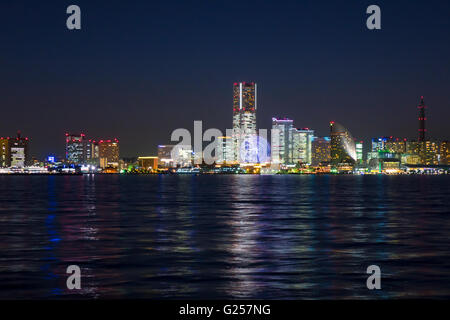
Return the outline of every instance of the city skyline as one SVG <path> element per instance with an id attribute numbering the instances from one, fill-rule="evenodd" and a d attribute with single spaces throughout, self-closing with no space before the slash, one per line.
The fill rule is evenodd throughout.
<path id="1" fill-rule="evenodd" d="M 383 135 L 413 138 L 418 133 L 410 129 L 418 117 L 414 109 L 420 96 L 425 95 L 427 106 L 427 126 L 434 129 L 427 135 L 441 139 L 448 139 L 447 120 L 450 116 L 450 96 L 447 92 L 450 76 L 447 13 L 450 3 L 436 1 L 420 3 L 378 1 L 383 13 L 383 30 L 369 31 L 365 25 L 367 3 L 355 4 L 326 2 L 319 4 L 292 3 L 278 7 L 276 2 L 262 2 L 257 5 L 229 3 L 169 3 L 150 4 L 138 1 L 132 5 L 111 1 L 109 15 L 104 15 L 105 6 L 87 1 L 78 1 L 83 17 L 83 28 L 78 31 L 69 31 L 65 26 L 66 4 L 26 4 L 17 1 L 0 4 L 0 18 L 4 26 L 0 33 L 6 44 L 3 55 L 0 102 L 5 120 L 1 124 L 1 135 L 13 136 L 18 129 L 34 140 L 30 152 L 40 158 L 53 151 L 63 152 L 60 135 L 67 131 L 85 131 L 91 136 L 119 136 L 123 145 L 122 156 L 156 152 L 156 145 L 169 142 L 170 133 L 175 128 L 190 128 L 193 120 L 203 120 L 207 127 L 228 128 L 231 111 L 230 87 L 237 80 L 258 82 L 258 127 L 269 128 L 272 116 L 294 118 L 300 127 L 314 128 L 319 136 L 328 135 L 328 121 L 334 120 L 348 127 L 352 134 L 366 141 L 376 136 Z"/>
<path id="2" fill-rule="evenodd" d="M 238 145 L 251 136 L 257 134 L 257 130 L 265 128 L 258 127 L 256 118 L 257 84 L 254 82 L 242 82 L 233 82 L 233 115 L 232 128 L 234 132 L 237 128 L 242 128 L 242 137 L 229 137 L 233 141 L 232 145 Z M 449 139 L 430 135 L 427 128 L 425 130 L 425 123 L 428 120 L 425 114 L 426 107 L 424 100 L 424 96 L 420 96 L 420 101 L 417 106 L 418 114 L 418 127 L 416 137 L 397 137 L 384 134 L 379 134 L 368 139 L 359 137 L 351 138 L 355 142 L 360 141 L 363 145 L 362 152 L 365 154 L 373 150 L 369 142 L 382 137 L 392 139 L 406 139 L 410 141 L 448 141 Z M 43 156 L 36 156 L 28 144 L 29 140 L 32 147 L 32 140 L 28 137 L 24 138 L 27 142 L 27 159 L 46 160 L 49 156 L 67 160 L 67 136 L 73 136 L 86 137 L 85 130 L 76 130 L 77 134 L 64 133 L 66 140 L 66 146 L 62 152 L 54 151 L 45 152 Z M 290 116 L 278 117 L 272 116 L 272 130 L 274 127 L 274 123 L 289 123 L 291 128 L 285 130 L 295 130 L 294 134 L 304 132 L 310 132 L 311 137 L 322 138 L 331 136 L 328 134 L 317 134 L 315 128 L 297 128 L 293 126 L 293 120 Z M 156 151 L 145 151 L 139 154 L 125 155 L 121 153 L 119 158 L 136 158 L 145 154 L 157 154 L 157 147 L 161 142 L 157 145 L 149 148 Z M 274 141 L 272 137 L 268 140 L 272 156 Z M 237 149 L 233 146 L 232 157 L 239 163 L 236 155 Z M 178 142 L 167 139 L 165 144 L 174 145 Z M 15 139 L 9 136 L 4 136 L 0 140 Z M 104 142 L 113 141 L 118 142 L 118 138 L 111 139 Z M 17 130 L 17 136 L 20 137 L 22 130 Z M 95 139 L 90 139 L 86 141 L 96 143 Z M 243 90 L 246 86 L 249 88 L 247 93 Z M 336 122 L 333 120 L 328 122 L 331 125 Z M 308 162 L 311 163 L 311 155 L 309 155 Z M 275 143 L 275 149 L 278 153 L 278 147 Z M 98 139 L 97 143 L 104 140 Z M 251 102 L 246 102 L 247 98 Z M 264 129 L 271 129 L 269 127 Z M 337 124 L 341 125 L 338 121 Z"/>

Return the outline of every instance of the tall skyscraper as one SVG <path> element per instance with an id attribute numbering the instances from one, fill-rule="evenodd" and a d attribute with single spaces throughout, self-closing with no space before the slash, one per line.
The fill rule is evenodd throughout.
<path id="1" fill-rule="evenodd" d="M 335 165 L 344 164 L 354 164 L 357 158 L 356 153 L 356 148 L 354 140 L 352 136 L 348 130 L 344 127 L 338 123 L 331 121 L 330 124 L 331 150 L 331 163 Z"/>
<path id="2" fill-rule="evenodd" d="M 216 163 L 221 164 L 233 164 L 234 162 L 234 156 L 233 149 L 232 138 L 227 136 L 220 136 L 222 137 L 218 137 L 218 142 L 220 150 L 218 156 L 217 154 L 217 158 Z"/>
<path id="3" fill-rule="evenodd" d="M 117 138 L 112 140 L 100 140 L 98 144 L 99 155 L 99 159 L 100 167 L 104 169 L 105 168 L 118 168 L 119 164 L 119 142 Z"/>
<path id="4" fill-rule="evenodd" d="M 17 138 L 14 139 L 10 139 L 9 144 L 10 166 L 13 167 L 24 167 L 30 164 L 30 159 L 28 149 L 28 144 L 29 140 L 26 136 L 24 139 L 21 135 L 20 130 L 17 134 Z"/>
<path id="5" fill-rule="evenodd" d="M 78 134 L 72 134 L 66 133 L 66 159 L 70 162 L 76 164 L 85 164 L 87 161 L 87 150 L 86 137 L 84 133 Z"/>
<path id="6" fill-rule="evenodd" d="M 424 102 L 424 98 L 425 97 L 421 96 L 421 101 L 418 107 L 419 111 L 419 119 L 418 117 L 419 123 L 419 134 L 418 141 L 421 142 L 425 141 L 426 131 L 426 129 L 425 125 L 426 119 L 425 112 L 426 106 Z"/>
<path id="7" fill-rule="evenodd" d="M 273 164 L 292 164 L 293 137 L 293 120 L 285 118 L 283 119 L 276 118 L 272 118 L 271 145 L 271 156 Z"/>
<path id="8" fill-rule="evenodd" d="M 356 159 L 358 164 L 363 164 L 363 141 L 360 141 L 355 143 L 356 153 Z"/>
<path id="9" fill-rule="evenodd" d="M 311 161 L 313 166 L 324 165 L 329 164 L 330 160 L 331 160 L 330 151 L 331 148 L 330 144 L 330 140 L 332 140 L 328 137 L 314 137 L 312 143 L 312 161 Z"/>
<path id="10" fill-rule="evenodd" d="M 0 167 L 9 167 L 10 165 L 10 156 L 9 152 L 10 152 L 9 144 L 10 138 L 5 138 L 1 137 L 0 140 Z"/>
<path id="11" fill-rule="evenodd" d="M 256 133 L 257 88 L 257 83 L 238 82 L 240 83 L 234 83 L 233 88 L 233 140 L 235 161 L 242 162 L 246 162 L 246 158 L 250 157 L 249 153 L 255 147 L 251 145 L 258 139 L 255 139 Z"/>
<path id="12" fill-rule="evenodd" d="M 440 145 L 440 149 L 439 154 L 440 152 L 440 164 L 445 165 L 450 165 L 450 141 L 441 141 Z"/>
<path id="13" fill-rule="evenodd" d="M 292 133 L 292 164 L 311 164 L 312 160 L 312 143 L 314 135 L 314 131 L 309 129 L 310 128 L 306 128 L 300 129 L 295 128 L 291 129 Z"/>

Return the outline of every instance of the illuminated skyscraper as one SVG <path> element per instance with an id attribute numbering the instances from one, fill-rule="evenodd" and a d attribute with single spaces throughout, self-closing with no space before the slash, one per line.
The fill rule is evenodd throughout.
<path id="1" fill-rule="evenodd" d="M 419 111 L 419 119 L 418 117 L 419 123 L 419 136 L 418 141 L 420 142 L 425 141 L 426 130 L 425 125 L 426 120 L 425 113 L 426 106 L 424 102 L 424 98 L 422 95 L 421 100 L 421 101 L 418 107 Z"/>
<path id="2" fill-rule="evenodd" d="M 402 138 L 396 138 L 390 137 L 385 143 L 385 149 L 393 153 L 399 153 L 401 154 L 406 153 L 406 147 L 407 141 L 405 138 L 401 139 Z"/>
<path id="3" fill-rule="evenodd" d="M 98 142 L 99 160 L 100 166 L 102 169 L 107 168 L 118 168 L 119 164 L 119 142 L 117 138 L 112 140 L 101 140 Z"/>
<path id="4" fill-rule="evenodd" d="M 360 141 L 355 143 L 356 155 L 356 160 L 358 164 L 363 164 L 363 141 Z"/>
<path id="5" fill-rule="evenodd" d="M 272 118 L 271 145 L 272 164 L 292 164 L 293 137 L 293 120 L 285 118 L 284 119 Z"/>
<path id="6" fill-rule="evenodd" d="M 440 158 L 439 163 L 443 165 L 450 165 L 450 141 L 442 141 L 440 144 Z"/>
<path id="7" fill-rule="evenodd" d="M 328 137 L 314 137 L 312 143 L 312 160 L 311 162 L 313 166 L 324 165 L 329 163 L 331 159 L 330 152 L 331 147 L 330 144 L 330 140 L 332 140 Z"/>
<path id="8" fill-rule="evenodd" d="M 292 131 L 292 141 L 293 139 L 292 148 L 292 164 L 311 164 L 312 160 L 312 142 L 314 135 L 314 131 L 309 129 L 310 128 L 306 128 L 300 129 L 294 128 L 290 131 Z"/>
<path id="9" fill-rule="evenodd" d="M 66 159 L 70 162 L 77 164 L 85 164 L 87 161 L 87 150 L 86 137 L 84 133 L 78 134 L 72 134 L 66 133 Z"/>
<path id="10" fill-rule="evenodd" d="M 421 142 L 420 143 L 420 152 L 421 164 L 426 165 L 438 165 L 439 163 L 439 142 L 435 141 L 423 141 Z"/>
<path id="11" fill-rule="evenodd" d="M 245 162 L 246 155 L 252 147 L 251 145 L 252 141 L 258 141 L 254 139 L 256 135 L 256 121 L 257 99 L 257 83 L 252 83 L 240 82 L 238 83 L 234 83 L 233 88 L 233 140 L 235 161 L 241 162 Z"/>
<path id="12" fill-rule="evenodd" d="M 10 138 L 5 138 L 1 137 L 0 140 L 0 167 L 9 167 L 10 165 L 10 156 L 9 151 L 10 153 L 9 142 Z"/>
<path id="13" fill-rule="evenodd" d="M 232 138 L 227 136 L 220 136 L 222 137 L 218 137 L 218 142 L 220 150 L 218 156 L 217 154 L 217 159 L 216 163 L 221 164 L 230 164 L 234 163 L 234 159 L 235 159 L 234 155 L 233 148 Z"/>
<path id="14" fill-rule="evenodd" d="M 372 146 L 371 151 L 374 152 L 375 152 L 386 149 L 385 148 L 385 145 L 388 139 L 387 137 L 380 137 L 376 138 L 372 138 Z"/>
<path id="15" fill-rule="evenodd" d="M 354 164 L 357 158 L 356 155 L 356 148 L 354 140 L 352 136 L 348 130 L 344 127 L 338 123 L 334 122 L 330 122 L 331 151 L 331 163 L 335 165 L 344 164 Z"/>
<path id="16" fill-rule="evenodd" d="M 30 164 L 30 159 L 28 149 L 28 144 L 29 140 L 26 136 L 25 138 L 21 137 L 20 130 L 17 134 L 17 138 L 13 139 L 10 139 L 9 144 L 10 166 L 13 167 L 24 167 Z"/>

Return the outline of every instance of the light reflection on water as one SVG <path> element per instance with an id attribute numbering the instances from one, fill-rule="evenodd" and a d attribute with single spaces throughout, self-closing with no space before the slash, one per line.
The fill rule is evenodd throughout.
<path id="1" fill-rule="evenodd" d="M 298 299 L 450 297 L 450 245 L 447 240 L 450 229 L 448 207 L 450 178 L 443 176 L 250 176 L 241 175 L 219 176 L 147 176 L 86 175 L 78 176 L 0 176 L 0 299 L 47 298 L 265 298 Z M 71 291 L 66 288 L 66 267 L 73 263 L 82 268 L 82 291 Z M 380 265 L 382 272 L 382 291 L 369 291 L 366 287 L 366 267 L 372 264 Z"/>

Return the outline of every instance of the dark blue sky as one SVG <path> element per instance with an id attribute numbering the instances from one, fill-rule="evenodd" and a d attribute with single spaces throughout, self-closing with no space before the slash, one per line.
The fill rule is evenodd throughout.
<path id="1" fill-rule="evenodd" d="M 232 128 L 232 83 L 239 81 L 254 81 L 258 83 L 258 127 L 270 129 L 271 116 L 285 116 L 294 119 L 296 127 L 311 127 L 320 135 L 328 135 L 328 121 L 335 120 L 346 126 L 355 137 L 367 140 L 373 136 L 389 135 L 414 138 L 417 134 L 417 105 L 422 94 L 426 98 L 429 136 L 440 139 L 450 139 L 450 1 L 262 1 L 96 1 L 38 1 L 2 0 L 0 7 L 0 105 L 1 109 L 0 136 L 12 136 L 19 129 L 32 139 L 32 153 L 38 157 L 50 153 L 63 154 L 65 131 L 82 131 L 94 138 L 118 137 L 121 142 L 121 156 L 154 155 L 157 144 L 169 142 L 171 132 L 177 128 L 193 128 L 193 120 L 203 120 L 206 128 Z M 382 30 L 372 32 L 366 28 L 366 7 L 371 4 L 380 5 L 382 12 Z M 66 27 L 66 7 L 71 4 L 80 5 L 82 13 L 82 31 L 69 31 Z"/>

